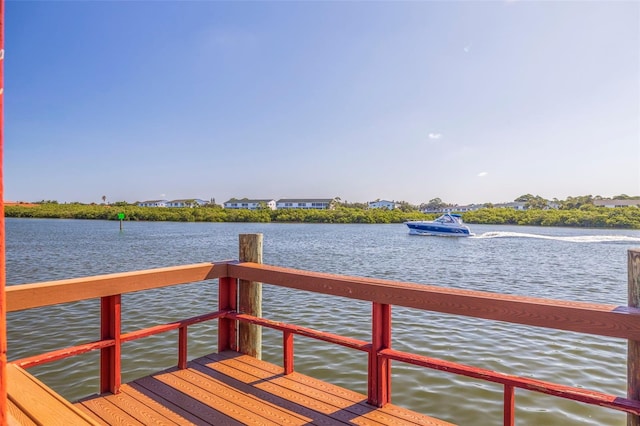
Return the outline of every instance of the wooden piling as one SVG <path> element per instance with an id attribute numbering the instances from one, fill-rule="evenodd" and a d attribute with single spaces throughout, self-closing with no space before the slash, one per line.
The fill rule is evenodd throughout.
<path id="1" fill-rule="evenodd" d="M 239 312 L 258 317 L 262 317 L 262 283 L 251 281 L 239 280 L 239 291 L 238 308 Z M 240 322 L 238 329 L 238 343 L 240 352 L 254 357 L 261 360 L 262 334 L 261 327 L 253 324 Z M 263 234 L 239 234 L 239 261 L 244 262 L 263 263 Z"/>
<path id="2" fill-rule="evenodd" d="M 628 347 L 627 372 L 627 398 L 634 400 L 640 400 L 640 341 L 634 340 L 628 340 Z M 628 305 L 631 307 L 640 307 L 640 249 L 632 249 L 628 251 Z M 627 414 L 627 426 L 640 426 L 640 416 L 632 414 Z"/>

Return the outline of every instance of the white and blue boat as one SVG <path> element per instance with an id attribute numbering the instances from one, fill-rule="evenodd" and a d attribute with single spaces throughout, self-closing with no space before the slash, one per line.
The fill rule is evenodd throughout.
<path id="1" fill-rule="evenodd" d="M 459 237 L 468 237 L 476 234 L 471 233 L 470 228 L 464 224 L 461 215 L 446 213 L 432 221 L 407 221 L 405 223 L 409 229 L 409 234 L 414 235 L 448 236 Z"/>

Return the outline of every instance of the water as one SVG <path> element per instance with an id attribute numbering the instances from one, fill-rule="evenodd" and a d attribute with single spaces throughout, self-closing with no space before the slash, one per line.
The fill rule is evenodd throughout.
<path id="1" fill-rule="evenodd" d="M 7 277 L 9 285 L 237 258 L 239 233 L 264 233 L 264 263 L 303 269 L 518 295 L 626 305 L 627 249 L 640 246 L 640 231 L 473 225 L 476 237 L 462 239 L 409 236 L 404 225 L 263 224 L 127 222 L 122 233 L 117 222 L 62 220 L 6 219 Z M 393 348 L 480 367 L 624 396 L 626 392 L 626 341 L 412 310 L 396 307 L 393 311 Z M 502 425 L 502 386 L 394 362 L 392 373 L 392 403 L 463 425 Z M 9 314 L 9 360 L 99 339 L 99 301 L 93 300 Z M 264 285 L 264 317 L 367 340 L 370 336 L 370 304 Z M 214 311 L 218 305 L 215 280 L 191 285 L 132 294 L 123 296 L 123 332 Z M 295 370 L 366 394 L 366 354 L 297 336 L 295 340 Z M 625 414 L 521 390 L 516 392 L 516 421 L 518 425 L 625 425 Z M 98 391 L 98 352 L 34 368 L 35 374 L 71 401 Z M 123 344 L 123 382 L 177 364 L 177 333 L 173 332 Z M 203 355 L 215 349 L 216 329 L 214 322 L 189 328 L 189 359 Z M 281 333 L 265 329 L 263 355 L 266 361 L 281 364 Z"/>

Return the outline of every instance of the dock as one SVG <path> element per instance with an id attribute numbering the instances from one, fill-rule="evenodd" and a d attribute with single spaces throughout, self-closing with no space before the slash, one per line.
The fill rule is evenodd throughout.
<path id="1" fill-rule="evenodd" d="M 392 361 L 486 381 L 503 386 L 503 425 L 515 426 L 516 390 L 540 393 L 626 413 L 632 426 L 640 423 L 640 250 L 628 250 L 629 294 L 633 295 L 628 306 L 622 306 L 527 297 L 439 287 L 421 284 L 307 271 L 264 264 L 246 259 L 194 264 L 13 286 L 6 287 L 7 312 L 12 312 L 91 299 L 100 299 L 100 339 L 10 361 L 6 366 L 7 390 L 7 411 L 2 413 L 11 425 L 127 424 L 264 425 L 308 424 L 409 425 L 450 425 L 453 418 L 438 419 L 392 404 Z M 628 370 L 628 395 L 612 395 L 595 390 L 569 386 L 513 375 L 397 350 L 392 347 L 392 306 L 617 338 L 629 341 Z M 261 317 L 261 285 L 268 285 L 367 302 L 371 304 L 370 324 L 364 326 L 372 331 L 368 339 L 362 340 Z M 217 288 L 218 299 L 217 310 L 177 321 L 121 333 L 122 294 L 204 281 Z M 302 336 L 364 353 L 366 357 L 367 393 L 362 394 L 295 372 L 294 360 L 294 336 Z M 29 368 L 90 352 L 100 351 L 99 385 L 94 394 L 70 403 L 27 372 Z M 121 350 L 123 343 L 178 330 L 177 366 L 122 384 Z M 189 360 L 187 340 L 190 326 L 205 322 L 217 322 L 217 340 L 205 356 Z M 281 331 L 282 366 L 260 360 L 261 326 Z M 457 402 L 451 397 L 451 413 L 455 412 Z M 303 315 L 305 306 L 290 307 Z M 241 255 L 249 248 L 241 247 Z M 483 415 L 479 406 L 478 419 Z"/>
<path id="2" fill-rule="evenodd" d="M 444 426 L 451 424 L 389 404 L 381 408 L 368 405 L 366 396 L 295 372 L 285 376 L 283 369 L 272 364 L 235 352 L 227 351 L 222 353 L 205 356 L 189 362 L 185 370 L 173 369 L 136 380 L 121 387 L 119 395 L 108 394 L 85 399 L 75 405 L 103 425 L 122 424 L 213 425 L 420 425 Z"/>

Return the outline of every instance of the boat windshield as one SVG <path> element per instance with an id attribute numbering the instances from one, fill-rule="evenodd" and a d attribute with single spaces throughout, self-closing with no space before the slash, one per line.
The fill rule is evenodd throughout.
<path id="1" fill-rule="evenodd" d="M 456 224 L 461 224 L 462 220 L 460 216 L 457 215 L 445 214 L 435 219 L 436 222 Z"/>

